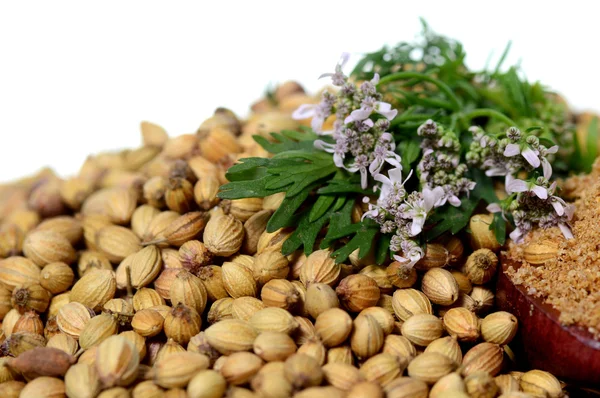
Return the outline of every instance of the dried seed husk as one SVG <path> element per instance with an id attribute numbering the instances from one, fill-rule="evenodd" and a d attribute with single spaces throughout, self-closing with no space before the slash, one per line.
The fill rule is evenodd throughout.
<path id="1" fill-rule="evenodd" d="M 164 318 L 160 313 L 154 310 L 147 308 L 149 309 L 142 309 L 136 312 L 132 319 L 131 324 L 134 331 L 143 337 L 150 337 L 158 335 L 163 330 Z"/>
<path id="2" fill-rule="evenodd" d="M 458 284 L 450 272 L 441 268 L 432 268 L 423 275 L 421 287 L 422 292 L 430 299 L 432 303 L 442 305 L 451 305 L 458 299 L 459 293 L 459 289 Z"/>
<path id="3" fill-rule="evenodd" d="M 114 297 L 116 290 L 116 281 L 114 272 L 107 270 L 95 269 L 88 272 L 75 283 L 71 290 L 70 297 L 71 301 L 78 302 L 94 310 L 101 309 L 105 303 Z"/>
<path id="4" fill-rule="evenodd" d="M 49 292 L 37 283 L 33 283 L 25 285 L 18 286 L 13 290 L 11 300 L 12 306 L 22 314 L 28 310 L 33 310 L 41 313 L 45 312 L 49 305 L 51 296 Z"/>
<path id="5" fill-rule="evenodd" d="M 251 218 L 253 215 L 262 210 L 263 206 L 263 198 L 243 198 L 239 199 L 231 200 L 229 208 L 229 214 L 233 215 L 237 219 L 244 222 Z"/>
<path id="6" fill-rule="evenodd" d="M 62 350 L 68 354 L 74 356 L 78 349 L 78 342 L 71 336 L 61 332 L 59 332 L 47 340 L 46 348 L 54 348 Z"/>
<path id="7" fill-rule="evenodd" d="M 30 259 L 37 265 L 42 266 L 54 262 L 64 262 L 69 264 L 75 261 L 77 256 L 70 242 L 64 236 L 57 232 L 50 230 L 43 230 L 39 231 L 35 230 L 28 233 L 25 237 L 23 244 L 23 251 L 26 257 Z"/>
<path id="8" fill-rule="evenodd" d="M 98 250 L 102 253 L 113 263 L 119 263 L 131 254 L 135 253 L 141 249 L 140 241 L 133 231 L 127 228 L 113 225 L 109 225 L 101 228 L 96 234 L 95 239 L 95 243 Z"/>
<path id="9" fill-rule="evenodd" d="M 209 344 L 208 340 L 206 337 L 205 332 L 201 332 L 191 338 L 187 346 L 187 351 L 202 354 L 208 357 L 211 367 L 217 359 L 222 355 Z"/>
<path id="10" fill-rule="evenodd" d="M 115 335 L 103 341 L 98 347 L 95 360 L 95 367 L 99 378 L 104 388 L 108 388 L 116 386 L 126 386 L 133 382 L 137 376 L 139 361 L 139 355 L 135 345 L 123 336 Z"/>
<path id="11" fill-rule="evenodd" d="M 70 291 L 59 294 L 55 296 L 51 299 L 50 304 L 48 310 L 48 317 L 56 317 L 58 314 L 58 312 L 62 307 L 70 302 Z"/>
<path id="12" fill-rule="evenodd" d="M 454 372 L 448 374 L 437 381 L 432 387 L 430 391 L 430 398 L 444 398 L 448 394 L 456 391 L 465 393 L 467 392 L 465 384 L 460 374 Z"/>
<path id="13" fill-rule="evenodd" d="M 429 384 L 432 384 L 436 382 L 444 376 L 456 369 L 456 364 L 449 358 L 441 354 L 433 352 L 426 353 L 422 353 L 412 360 L 408 365 L 408 375 L 412 378 L 423 381 Z"/>
<path id="14" fill-rule="evenodd" d="M 182 303 L 195 309 L 199 314 L 203 313 L 207 303 L 207 292 L 201 280 L 183 268 L 176 276 L 170 287 L 170 292 L 169 296 L 172 304 L 175 305 Z"/>
<path id="15" fill-rule="evenodd" d="M 21 391 L 19 397 L 22 398 L 60 398 L 65 397 L 65 384 L 61 379 L 53 377 L 39 377 L 26 384 L 26 385 Z"/>
<path id="16" fill-rule="evenodd" d="M 489 282 L 496 273 L 498 262 L 498 258 L 493 251 L 484 248 L 475 251 L 468 257 L 463 269 L 464 272 L 472 283 L 477 284 L 483 284 Z"/>
<path id="17" fill-rule="evenodd" d="M 395 325 L 395 321 L 394 317 L 391 312 L 386 309 L 379 307 L 370 307 L 361 311 L 358 315 L 368 315 L 373 317 L 380 325 L 383 331 L 386 336 L 392 332 Z"/>
<path id="18" fill-rule="evenodd" d="M 263 365 L 263 360 L 255 354 L 248 352 L 236 352 L 229 356 L 223 365 L 220 371 L 230 385 L 243 385 L 250 381 Z"/>
<path id="19" fill-rule="evenodd" d="M 164 268 L 177 268 L 179 269 L 184 268 L 179 259 L 179 253 L 176 249 L 161 247 L 161 255 L 163 262 Z"/>
<path id="20" fill-rule="evenodd" d="M 463 307 L 457 307 L 449 310 L 444 314 L 443 319 L 444 326 L 449 335 L 456 337 L 460 342 L 472 342 L 477 341 L 480 335 L 479 324 L 480 320 L 474 313 Z"/>
<path id="21" fill-rule="evenodd" d="M 171 338 L 169 338 L 166 343 L 163 344 L 162 339 L 152 340 L 148 346 L 148 362 L 151 367 L 158 361 L 162 359 L 175 353 L 186 352 L 185 348 L 180 344 L 175 341 Z"/>
<path id="22" fill-rule="evenodd" d="M 315 327 L 311 320 L 302 316 L 295 316 L 295 318 L 298 323 L 298 327 L 292 336 L 294 339 L 297 345 L 301 345 L 313 339 L 318 337 L 316 333 Z M 351 319 L 350 322 L 351 325 Z"/>
<path id="23" fill-rule="evenodd" d="M 351 365 L 342 363 L 329 363 L 322 367 L 325 380 L 333 386 L 342 390 L 347 391 L 351 389 L 356 384 L 365 380 L 365 378 L 361 372 L 355 367 Z"/>
<path id="24" fill-rule="evenodd" d="M 558 254 L 559 250 L 559 243 L 548 239 L 544 239 L 538 242 L 531 242 L 524 247 L 523 252 L 523 256 L 524 260 L 531 264 L 536 265 L 540 265 L 544 264 L 548 261 L 556 258 Z"/>
<path id="25" fill-rule="evenodd" d="M 331 348 L 327 352 L 327 356 L 326 363 L 341 363 L 350 365 L 354 365 L 354 358 L 353 353 L 350 346 L 340 346 Z"/>
<path id="26" fill-rule="evenodd" d="M 125 338 L 133 344 L 137 349 L 140 360 L 144 359 L 146 355 L 147 351 L 146 344 L 146 339 L 134 331 L 132 330 L 119 333 L 119 335 Z"/>
<path id="27" fill-rule="evenodd" d="M 306 297 L 306 287 L 298 280 L 293 280 L 291 283 L 295 289 L 296 293 L 295 295 L 291 290 L 287 290 L 284 292 L 286 295 L 286 305 L 290 304 L 290 308 L 286 309 L 293 311 L 297 314 L 301 316 L 309 316 L 308 312 L 305 307 Z M 289 298 L 295 299 L 297 296 L 297 301 L 291 305 Z"/>
<path id="28" fill-rule="evenodd" d="M 280 332 L 291 334 L 298 326 L 298 322 L 294 319 L 293 315 L 284 309 L 273 307 L 268 307 L 258 311 L 251 317 L 249 321 L 256 331 L 259 332 L 269 331 Z"/>
<path id="29" fill-rule="evenodd" d="M 444 331 L 442 321 L 433 315 L 423 313 L 414 315 L 406 320 L 401 327 L 402 335 L 412 342 L 414 344 L 421 346 L 427 346 L 433 341 L 441 337 Z"/>
<path id="30" fill-rule="evenodd" d="M 150 245 L 129 256 L 124 260 L 130 268 L 130 278 L 131 286 L 137 289 L 144 287 L 154 281 L 162 269 L 162 259 L 159 248 L 154 245 Z"/>
<path id="31" fill-rule="evenodd" d="M 68 206 L 75 211 L 79 210 L 84 202 L 94 191 L 94 185 L 92 181 L 79 177 L 73 177 L 62 181 L 60 185 L 59 191 L 62 201 Z"/>
<path id="32" fill-rule="evenodd" d="M 212 303 L 207 315 L 207 319 L 210 324 L 213 324 L 226 319 L 233 319 L 232 307 L 234 299 L 230 297 L 219 299 Z"/>
<path id="33" fill-rule="evenodd" d="M 471 374 L 467 376 L 464 380 L 467 392 L 470 397 L 481 398 L 494 398 L 498 391 L 498 387 L 495 382 L 493 377 L 484 371 L 479 371 Z"/>
<path id="34" fill-rule="evenodd" d="M 61 332 L 65 333 L 76 339 L 78 339 L 86 324 L 89 322 L 93 315 L 93 311 L 82 304 L 78 302 L 70 302 L 62 307 L 59 311 L 56 320 L 57 320 L 57 324 Z"/>
<path id="35" fill-rule="evenodd" d="M 327 250 L 318 250 L 311 253 L 306 259 L 302 265 L 300 271 L 300 281 L 307 287 L 313 283 L 323 283 L 333 287 L 337 283 L 341 270 L 340 264 L 336 264 L 334 259 L 331 256 L 331 251 Z"/>
<path id="36" fill-rule="evenodd" d="M 96 236 L 99 231 L 103 228 L 112 225 L 111 221 L 106 215 L 98 214 L 93 214 L 89 215 L 83 216 L 82 223 L 84 234 L 84 240 L 87 247 L 91 250 L 98 250 L 96 243 Z"/>
<path id="37" fill-rule="evenodd" d="M 160 246 L 168 246 L 165 242 L 164 235 L 164 230 L 177 219 L 181 216 L 179 213 L 172 211 L 162 211 L 153 218 L 145 231 L 142 238 L 142 243 L 151 243 L 155 242 Z"/>
<path id="38" fill-rule="evenodd" d="M 527 393 L 537 397 L 541 397 L 558 398 L 564 396 L 560 382 L 551 373 L 544 371 L 535 369 L 524 373 L 521 377 L 519 382 L 522 390 Z"/>
<path id="39" fill-rule="evenodd" d="M 67 396 L 80 398 L 93 398 L 97 396 L 100 391 L 101 385 L 95 367 L 83 363 L 81 364 L 76 364 L 70 367 L 65 376 L 65 387 Z"/>
<path id="40" fill-rule="evenodd" d="M 194 187 L 186 178 L 174 177 L 168 179 L 164 197 L 166 206 L 171 210 L 180 214 L 184 214 L 191 211 L 195 205 L 194 200 Z"/>
<path id="41" fill-rule="evenodd" d="M 253 314 L 262 309 L 265 308 L 265 304 L 260 300 L 256 298 L 252 297 L 241 297 L 233 300 L 231 307 L 231 313 L 233 318 L 242 320 L 247 321 L 251 318 Z"/>
<path id="42" fill-rule="evenodd" d="M 100 269 L 113 270 L 113 266 L 105 255 L 99 252 L 95 251 L 83 250 L 85 251 L 80 252 L 80 256 L 78 262 L 77 270 L 80 277 L 84 275 L 88 272 L 93 269 Z M 44 268 L 48 267 L 49 265 L 45 267 Z"/>
<path id="43" fill-rule="evenodd" d="M 353 325 L 352 320 L 348 313 L 338 308 L 332 308 L 320 314 L 315 322 L 315 329 L 316 333 L 322 341 L 326 347 L 334 347 L 343 343 L 349 336 Z"/>
<path id="44" fill-rule="evenodd" d="M 296 286 L 291 282 L 285 279 L 272 279 L 265 284 L 261 290 L 261 299 L 266 306 L 282 308 L 291 311 L 297 309 L 302 302 L 301 294 Z"/>
<path id="45" fill-rule="evenodd" d="M 4 258 L 12 256 L 16 256 L 21 253 L 24 239 L 24 234 L 20 228 L 17 225 L 10 223 L 6 224 L 2 224 L 0 227 L 0 258 Z"/>
<path id="46" fill-rule="evenodd" d="M 253 352 L 267 362 L 276 361 L 283 361 L 296 352 L 297 347 L 292 338 L 288 334 L 280 332 L 262 332 L 255 338 L 253 345 Z"/>
<path id="47" fill-rule="evenodd" d="M 61 293 L 67 290 L 72 286 L 74 278 L 74 273 L 71 267 L 62 262 L 54 262 L 56 263 L 51 263 L 45 266 L 41 272 L 40 279 L 40 285 L 49 292 L 53 294 Z"/>
<path id="48" fill-rule="evenodd" d="M 168 138 L 168 134 L 166 133 L 165 129 L 158 125 L 147 121 L 141 121 L 140 126 L 143 143 L 146 146 L 150 146 L 161 147 L 167 142 Z"/>
<path id="49" fill-rule="evenodd" d="M 490 290 L 486 288 L 479 286 L 474 286 L 469 296 L 474 300 L 475 304 L 475 312 L 478 314 L 484 314 L 488 312 L 493 308 L 494 302 L 494 293 Z"/>
<path id="50" fill-rule="evenodd" d="M 150 207 L 157 209 L 163 209 L 166 205 L 164 198 L 165 193 L 167 189 L 168 180 L 163 176 L 155 176 L 147 180 L 144 184 L 142 195 Z M 133 230 L 140 236 L 137 229 Z M 133 219 L 132 221 L 132 227 L 133 225 Z M 131 218 L 135 218 L 134 216 Z"/>
<path id="51" fill-rule="evenodd" d="M 15 358 L 12 358 L 6 362 L 11 368 L 21 374 L 27 379 L 32 379 L 45 376 L 56 377 L 60 377 L 64 376 L 70 366 L 77 361 L 74 357 L 59 349 L 44 347 L 37 347 L 21 353 Z"/>
<path id="52" fill-rule="evenodd" d="M 209 366 L 209 359 L 205 356 L 201 354 L 186 351 L 184 352 L 174 353 L 155 362 L 154 366 L 151 372 L 154 382 L 158 385 L 165 388 L 170 388 L 185 387 L 198 371 L 206 370 Z"/>
<path id="53" fill-rule="evenodd" d="M 447 336 L 436 339 L 432 342 L 426 347 L 424 352 L 436 352 L 446 356 L 451 359 L 454 363 L 458 365 L 462 363 L 462 353 L 461 348 L 457 341 L 456 337 L 451 336 Z"/>
<path id="54" fill-rule="evenodd" d="M 215 175 L 207 174 L 199 178 L 197 182 L 194 187 L 194 198 L 196 202 L 201 209 L 206 211 L 210 209 L 218 204 L 220 200 L 217 196 L 220 186 L 219 180 L 217 179 Z"/>
<path id="55" fill-rule="evenodd" d="M 406 359 L 387 353 L 381 353 L 371 357 L 360 366 L 360 373 L 369 381 L 376 381 L 384 387 L 397 377 L 402 374 L 408 363 Z"/>
<path id="56" fill-rule="evenodd" d="M 297 353 L 302 354 L 308 355 L 316 359 L 319 364 L 322 365 L 325 363 L 327 352 L 327 350 L 323 344 L 318 339 L 314 339 L 305 343 L 298 348 Z"/>
<path id="57" fill-rule="evenodd" d="M 36 211 L 44 218 L 54 217 L 59 215 L 65 213 L 66 209 L 60 195 L 60 180 L 57 178 L 51 178 L 34 187 L 30 193 L 27 203 L 28 207 Z"/>
<path id="58" fill-rule="evenodd" d="M 425 255 L 415 264 L 415 268 L 419 270 L 428 270 L 434 268 L 442 267 L 448 264 L 450 260 L 450 256 L 448 251 L 444 245 L 437 243 L 427 243 L 425 250 Z"/>
<path id="59" fill-rule="evenodd" d="M 481 322 L 481 334 L 484 340 L 487 342 L 503 345 L 509 344 L 516 334 L 518 326 L 517 318 L 513 315 L 504 311 L 500 311 L 487 315 Z"/>
<path id="60" fill-rule="evenodd" d="M 176 276 L 181 270 L 176 268 L 165 268 L 154 281 L 154 289 L 163 299 L 168 300 L 170 299 L 170 288 Z"/>
<path id="61" fill-rule="evenodd" d="M 38 314 L 33 311 L 28 311 L 23 314 L 20 317 L 14 325 L 12 329 L 12 333 L 17 333 L 22 332 L 39 334 L 40 335 L 44 335 L 44 325 L 40 318 Z"/>
<path id="62" fill-rule="evenodd" d="M 135 385 L 131 391 L 131 398 L 164 398 L 164 390 L 158 386 L 151 380 L 145 380 Z"/>
<path id="63" fill-rule="evenodd" d="M 339 308 L 340 304 L 336 293 L 333 288 L 326 284 L 320 283 L 313 283 L 308 286 L 306 293 L 305 308 L 312 318 L 315 319 L 322 313 L 332 308 Z"/>
<path id="64" fill-rule="evenodd" d="M 344 391 L 332 386 L 320 386 L 318 387 L 310 387 L 305 389 L 294 395 L 295 398 L 343 398 L 346 396 Z"/>
<path id="65" fill-rule="evenodd" d="M 383 347 L 382 352 L 392 354 L 405 359 L 408 361 L 412 360 L 412 358 L 416 357 L 417 353 L 416 349 L 412 343 L 406 337 L 398 335 L 392 334 L 385 337 L 384 343 Z"/>
<path id="66" fill-rule="evenodd" d="M 417 280 L 417 273 L 415 267 L 408 267 L 404 264 L 397 261 L 393 261 L 385 270 L 386 276 L 390 284 L 398 288 L 404 289 L 405 288 L 409 288 L 413 286 Z"/>
<path id="67" fill-rule="evenodd" d="M 180 216 L 171 222 L 161 233 L 162 237 L 163 238 L 158 241 L 163 240 L 169 244 L 175 246 L 181 246 L 186 242 L 195 238 L 204 228 L 207 223 L 206 221 L 207 217 L 205 212 L 190 212 Z"/>
<path id="68" fill-rule="evenodd" d="M 383 346 L 384 340 L 384 334 L 382 328 L 374 317 L 368 315 L 366 316 L 358 316 L 353 323 L 353 330 L 350 339 L 350 344 L 353 352 L 361 359 L 367 359 L 379 352 Z"/>
<path id="69" fill-rule="evenodd" d="M 220 352 L 225 355 L 240 351 L 246 351 L 252 349 L 254 341 L 258 334 L 254 328 L 249 322 L 235 319 L 225 319 L 208 327 L 205 331 L 206 337 L 211 345 Z"/>
<path id="70" fill-rule="evenodd" d="M 0 261 L 0 282 L 4 287 L 12 292 L 17 286 L 25 285 L 35 283 L 39 283 L 40 277 L 40 268 L 28 258 L 18 256 L 14 256 Z"/>
<path id="71" fill-rule="evenodd" d="M 134 310 L 137 311 L 150 308 L 159 305 L 164 305 L 165 303 L 164 299 L 160 296 L 156 290 L 149 288 L 144 287 L 136 291 L 132 299 L 132 305 Z"/>
<path id="72" fill-rule="evenodd" d="M 18 376 L 17 372 L 8 365 L 13 358 L 7 357 L 0 357 L 0 384 L 10 381 L 15 380 Z"/>
<path id="73" fill-rule="evenodd" d="M 57 233 L 61 235 L 69 241 L 71 245 L 75 245 L 80 241 L 83 236 L 83 227 L 80 221 L 70 216 L 62 216 L 48 219 L 47 219 L 40 223 L 35 229 L 37 231 L 49 231 Z"/>
<path id="74" fill-rule="evenodd" d="M 424 381 L 411 377 L 399 377 L 387 385 L 384 389 L 386 398 L 426 398 L 428 394 L 428 386 Z"/>
<path id="75" fill-rule="evenodd" d="M 261 210 L 252 215 L 249 219 L 244 222 L 244 239 L 241 250 L 245 253 L 252 255 L 256 253 L 258 249 L 258 244 L 260 237 L 266 229 L 268 221 L 273 213 L 273 210 Z"/>
<path id="76" fill-rule="evenodd" d="M 500 394 L 508 394 L 512 392 L 517 392 L 521 389 L 519 381 L 516 378 L 509 374 L 503 374 L 495 377 L 495 382 L 498 387 Z"/>
<path id="77" fill-rule="evenodd" d="M 208 222 L 204 231 L 203 240 L 207 248 L 216 256 L 230 256 L 237 252 L 241 248 L 244 238 L 244 229 L 242 223 L 230 215 L 221 215 L 223 216 L 212 217 Z"/>
<path id="78" fill-rule="evenodd" d="M 179 303 L 168 313 L 164 320 L 164 330 L 167 337 L 172 339 L 181 344 L 187 344 L 192 337 L 200 332 L 201 326 L 201 317 L 195 309 L 180 303 Z"/>
<path id="79" fill-rule="evenodd" d="M 227 385 L 225 378 L 219 373 L 213 370 L 202 370 L 193 376 L 187 387 L 187 394 L 189 398 L 219 398 L 224 395 Z"/>
<path id="80" fill-rule="evenodd" d="M 25 383 L 20 381 L 11 380 L 6 382 L 0 383 L 0 396 L 7 398 L 19 398 L 21 391 L 25 388 Z"/>
<path id="81" fill-rule="evenodd" d="M 485 371 L 494 376 L 498 374 L 501 370 L 504 357 L 503 355 L 504 351 L 499 345 L 486 342 L 484 342 L 473 347 L 464 355 L 462 363 L 462 375 L 467 376 L 478 371 Z"/>
<path id="82" fill-rule="evenodd" d="M 342 304 L 351 311 L 355 312 L 359 312 L 366 308 L 371 307 L 376 305 L 380 297 L 380 290 L 375 281 L 371 278 L 365 275 L 357 274 L 353 274 L 342 279 L 336 289 L 338 295 Z"/>
<path id="83" fill-rule="evenodd" d="M 433 311 L 431 303 L 428 297 L 422 292 L 415 289 L 410 288 L 406 289 L 399 289 L 394 292 L 392 300 L 392 306 L 395 314 L 400 320 L 405 321 L 412 316 L 416 314 L 433 314 Z"/>
<path id="84" fill-rule="evenodd" d="M 4 223 L 9 224 L 14 224 L 25 234 L 35 228 L 40 222 L 40 215 L 36 211 L 28 209 L 18 209 L 12 211 L 3 219 Z"/>
<path id="85" fill-rule="evenodd" d="M 392 292 L 394 286 L 391 281 L 391 278 L 388 278 L 387 272 L 387 268 L 381 266 L 375 265 L 370 265 L 363 268 L 359 271 L 360 274 L 365 275 L 373 279 L 377 284 L 380 289 L 381 293 L 388 293 Z"/>
<path id="86" fill-rule="evenodd" d="M 252 388 L 259 396 L 267 398 L 288 398 L 292 396 L 292 385 L 288 382 L 284 376 L 284 362 L 271 362 L 262 367 L 261 369 L 252 380 L 251 383 Z"/>
<path id="87" fill-rule="evenodd" d="M 285 278 L 289 272 L 288 259 L 278 252 L 265 252 L 256 256 L 256 258 L 254 262 L 253 273 L 255 279 L 261 286 L 273 279 L 278 279 Z"/>
<path id="88" fill-rule="evenodd" d="M 203 156 L 208 160 L 215 163 L 228 154 L 240 153 L 242 149 L 235 137 L 228 129 L 221 127 L 215 126 L 198 142 Z"/>
<path id="89" fill-rule="evenodd" d="M 203 243 L 197 240 L 191 240 L 186 242 L 179 248 L 178 257 L 181 266 L 195 275 L 198 275 L 202 268 L 209 265 L 213 258 L 212 254 Z"/>
<path id="90" fill-rule="evenodd" d="M 2 330 L 6 338 L 9 338 L 13 331 L 15 325 L 18 321 L 20 319 L 21 315 L 18 310 L 12 309 L 8 311 L 2 323 Z"/>
<path id="91" fill-rule="evenodd" d="M 473 287 L 472 284 L 467 275 L 459 271 L 450 271 L 452 275 L 456 281 L 458 285 L 460 293 L 467 295 L 471 292 Z"/>
<path id="92" fill-rule="evenodd" d="M 383 398 L 384 394 L 383 390 L 378 383 L 372 382 L 363 381 L 355 384 L 347 393 L 346 398 Z"/>
<path id="93" fill-rule="evenodd" d="M 471 231 L 470 240 L 471 246 L 475 251 L 483 248 L 488 249 L 496 252 L 501 246 L 497 240 L 494 231 L 490 227 L 493 223 L 494 216 L 491 214 L 478 214 L 471 217 L 469 223 L 469 230 Z"/>
<path id="94" fill-rule="evenodd" d="M 8 350 L 8 353 L 13 356 L 16 357 L 25 352 L 32 349 L 40 347 L 45 347 L 46 343 L 46 339 L 42 336 L 38 334 L 33 333 L 21 332 L 16 332 L 11 334 L 9 338 L 4 343 Z"/>
<path id="95" fill-rule="evenodd" d="M 231 257 L 231 262 L 234 262 L 239 264 L 245 267 L 251 271 L 253 272 L 254 271 L 255 257 L 249 255 L 243 254 L 238 254 L 236 255 Z"/>
<path id="96" fill-rule="evenodd" d="M 323 378 L 323 371 L 316 359 L 304 354 L 294 354 L 285 361 L 284 370 L 284 375 L 288 382 L 290 382 L 295 389 L 302 389 L 307 387 L 320 385 Z"/>
<path id="97" fill-rule="evenodd" d="M 224 262 L 222 266 L 221 265 L 223 285 L 225 289 L 231 297 L 236 298 L 246 296 L 256 297 L 258 292 L 258 288 L 251 270 L 240 264 L 231 262 Z"/>
<path id="98" fill-rule="evenodd" d="M 103 391 L 99 394 L 97 398 L 130 398 L 130 394 L 128 390 L 122 387 L 112 387 L 114 388 L 107 389 Z"/>

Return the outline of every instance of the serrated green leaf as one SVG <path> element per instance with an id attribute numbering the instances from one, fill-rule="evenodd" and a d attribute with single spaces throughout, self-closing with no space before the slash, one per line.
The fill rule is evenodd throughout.
<path id="1" fill-rule="evenodd" d="M 413 139 L 411 140 L 407 140 L 401 141 L 398 147 L 398 152 L 401 157 L 401 162 L 403 173 L 406 172 L 411 169 L 410 165 L 417 160 L 420 154 L 421 150 L 419 141 Z"/>
<path id="2" fill-rule="evenodd" d="M 427 219 L 428 223 L 434 223 L 433 227 L 425 232 L 425 237 L 428 242 L 440 236 L 449 230 L 451 234 L 455 234 L 467 226 L 470 218 L 477 205 L 479 200 L 463 200 L 460 207 L 449 206 L 449 205 L 436 210 L 432 216 Z"/>
<path id="3" fill-rule="evenodd" d="M 377 241 L 375 255 L 376 264 L 380 265 L 386 262 L 389 256 L 390 249 L 389 251 L 391 236 L 390 234 L 380 236 L 380 237 Z"/>
<path id="4" fill-rule="evenodd" d="M 306 137 L 301 136 L 306 133 L 304 133 L 285 131 L 285 130 L 278 133 L 272 132 L 270 134 L 274 141 L 268 141 L 265 137 L 257 135 L 253 136 L 254 140 L 266 150 L 274 154 L 292 150 L 315 151 L 314 142 L 316 135 L 312 134 L 305 134 L 308 136 Z M 301 138 L 310 138 L 308 139 L 303 139 Z"/>
<path id="5" fill-rule="evenodd" d="M 598 122 L 598 118 L 594 117 L 590 122 L 587 132 L 586 142 L 586 146 L 585 163 L 586 169 L 591 170 L 591 166 L 596 158 L 598 153 L 598 137 L 599 131 Z"/>
<path id="6" fill-rule="evenodd" d="M 314 222 L 324 214 L 326 213 L 329 208 L 333 205 L 337 198 L 333 196 L 320 195 L 314 204 L 310 211 L 308 218 L 309 222 Z"/>
<path id="7" fill-rule="evenodd" d="M 500 213 L 495 213 L 494 215 L 493 222 L 490 226 L 490 230 L 493 230 L 495 235 L 496 239 L 500 245 L 504 245 L 506 238 L 506 222 Z"/>
<path id="8" fill-rule="evenodd" d="M 310 193 L 310 190 L 306 190 L 292 197 L 286 196 L 279 207 L 271 217 L 267 224 L 267 232 L 273 232 L 281 228 L 293 226 L 296 219 L 297 218 L 296 213 L 300 207 L 308 197 Z"/>
<path id="9" fill-rule="evenodd" d="M 359 228 L 354 232 L 354 236 L 341 248 L 333 252 L 332 256 L 335 258 L 336 263 L 341 263 L 347 260 L 351 253 L 358 249 L 358 258 L 361 259 L 365 257 L 369 254 L 375 238 L 379 231 L 379 225 L 367 218 L 366 220 L 358 224 Z"/>

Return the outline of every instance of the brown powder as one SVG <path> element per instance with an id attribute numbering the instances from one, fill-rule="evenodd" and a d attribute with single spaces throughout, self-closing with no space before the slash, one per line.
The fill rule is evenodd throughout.
<path id="1" fill-rule="evenodd" d="M 576 209 L 572 224 L 574 239 L 566 240 L 558 228 L 553 228 L 546 230 L 536 230 L 529 234 L 521 244 L 509 243 L 507 255 L 523 265 L 517 270 L 510 267 L 507 273 L 515 284 L 526 286 L 528 294 L 542 299 L 560 312 L 559 321 L 566 325 L 575 325 L 584 327 L 598 339 L 600 339 L 600 157 L 594 164 L 592 173 L 586 176 L 569 178 L 563 185 L 571 198 L 578 198 L 575 202 Z M 547 239 L 560 243 L 557 257 L 541 266 L 533 266 L 523 260 L 523 250 L 527 244 Z"/>

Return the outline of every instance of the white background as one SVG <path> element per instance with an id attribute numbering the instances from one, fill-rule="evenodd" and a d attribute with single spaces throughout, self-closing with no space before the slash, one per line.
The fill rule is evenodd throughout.
<path id="1" fill-rule="evenodd" d="M 172 135 L 192 132 L 217 106 L 227 106 L 242 115 L 246 114 L 250 103 L 261 96 L 268 84 L 295 78 L 313 91 L 323 84 L 316 79 L 321 73 L 331 71 L 342 51 L 354 52 L 356 60 L 361 52 L 378 50 L 382 45 L 412 39 L 420 30 L 419 16 L 424 16 L 435 31 L 461 40 L 467 50 L 469 67 L 482 68 L 492 50 L 496 61 L 508 41 L 514 40 L 508 63 L 520 60 L 529 79 L 540 80 L 565 95 L 575 108 L 600 110 L 600 84 L 598 58 L 600 31 L 597 8 L 592 1 L 547 2 L 527 1 L 341 1 L 190 1 L 0 1 L 0 182 L 20 177 L 48 164 L 63 176 L 75 173 L 88 153 L 139 145 L 139 121 L 148 120 L 160 124 Z"/>

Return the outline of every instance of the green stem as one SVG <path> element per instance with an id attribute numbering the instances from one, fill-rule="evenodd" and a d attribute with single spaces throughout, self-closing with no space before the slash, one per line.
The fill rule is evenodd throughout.
<path id="1" fill-rule="evenodd" d="M 386 76 L 380 79 L 378 86 L 382 86 L 399 80 L 410 79 L 418 79 L 429 82 L 435 85 L 446 95 L 452 106 L 452 110 L 457 111 L 461 108 L 458 98 L 454 94 L 450 88 L 450 87 L 441 81 L 424 74 L 416 72 L 398 72 Z"/>
<path id="2" fill-rule="evenodd" d="M 517 123 L 507 116 L 493 109 L 485 108 L 480 108 L 467 113 L 463 117 L 463 121 L 469 121 L 474 118 L 484 116 L 497 119 L 503 122 L 509 126 L 517 126 Z"/>

